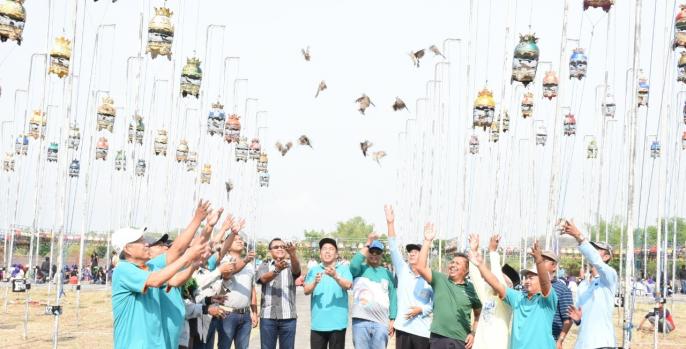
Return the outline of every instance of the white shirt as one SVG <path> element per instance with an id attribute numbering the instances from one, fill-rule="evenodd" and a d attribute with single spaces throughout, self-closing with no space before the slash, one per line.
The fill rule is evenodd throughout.
<path id="1" fill-rule="evenodd" d="M 226 295 L 227 299 L 224 303 L 225 306 L 238 309 L 250 306 L 252 298 L 252 288 L 254 287 L 255 277 L 255 270 L 254 263 L 250 262 L 239 272 L 232 275 L 230 279 L 222 281 L 222 288 L 229 291 Z"/>

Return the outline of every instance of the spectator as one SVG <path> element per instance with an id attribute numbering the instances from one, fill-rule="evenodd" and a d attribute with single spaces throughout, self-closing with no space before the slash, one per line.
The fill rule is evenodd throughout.
<path id="1" fill-rule="evenodd" d="M 678 273 L 678 274 L 680 281 L 680 293 L 682 294 L 686 294 L 686 265 L 684 265 L 682 264 L 681 268 Z"/>
<path id="2" fill-rule="evenodd" d="M 647 319 L 650 323 L 652 327 L 645 329 L 648 331 L 654 331 L 656 316 L 658 320 L 658 332 L 663 333 L 668 333 L 674 330 L 675 326 L 671 313 L 666 309 L 664 307 L 665 300 L 664 299 L 659 302 L 659 305 L 657 309 L 647 313 L 642 321 L 638 327 L 639 331 L 643 329 L 643 326 Z"/>
<path id="3" fill-rule="evenodd" d="M 50 259 L 49 257 L 45 257 L 45 259 L 42 263 L 40 269 L 41 270 L 43 274 L 48 275 L 50 272 Z"/>

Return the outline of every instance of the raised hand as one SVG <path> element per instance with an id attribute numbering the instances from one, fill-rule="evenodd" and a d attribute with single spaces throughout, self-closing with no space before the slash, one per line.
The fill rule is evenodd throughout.
<path id="1" fill-rule="evenodd" d="M 434 225 L 431 223 L 426 223 L 424 227 L 424 237 L 425 241 L 432 241 L 435 237 Z"/>
<path id="2" fill-rule="evenodd" d="M 540 248 L 538 240 L 536 240 L 531 248 L 531 252 L 529 254 L 533 257 L 535 262 L 538 263 L 543 261 L 543 258 L 541 254 L 542 252 L 541 248 Z"/>
<path id="3" fill-rule="evenodd" d="M 470 234 L 468 238 L 468 241 L 470 246 L 470 250 L 473 251 L 478 251 L 479 247 L 479 235 L 477 234 Z"/>
<path id="4" fill-rule="evenodd" d="M 211 212 L 208 216 L 206 220 L 207 225 L 211 227 L 214 227 L 217 223 L 222 214 L 224 209 L 223 208 L 219 208 L 218 210 Z"/>
<path id="5" fill-rule="evenodd" d="M 501 239 L 501 236 L 499 234 L 495 234 L 493 235 L 492 235 L 489 241 L 489 250 L 490 252 L 494 252 L 497 251 L 500 239 Z"/>
<path id="6" fill-rule="evenodd" d="M 394 223 L 394 214 L 393 207 L 390 205 L 384 205 L 384 210 L 386 218 L 387 223 L 390 224 Z"/>
<path id="7" fill-rule="evenodd" d="M 234 218 L 232 214 L 228 214 L 226 218 L 221 227 L 221 231 L 224 232 L 225 232 L 232 228 L 232 227 L 234 223 Z"/>
<path id="8" fill-rule="evenodd" d="M 234 222 L 234 223 L 231 228 L 232 232 L 235 234 L 237 234 L 244 228 L 245 224 L 245 220 L 246 219 L 242 218 L 239 220 Z"/>
<path id="9" fill-rule="evenodd" d="M 561 234 L 566 234 L 571 236 L 578 240 L 581 235 L 580 231 L 574 224 L 574 223 L 567 220 L 565 220 Z"/>
<path id="10" fill-rule="evenodd" d="M 376 232 L 372 232 L 368 234 L 368 244 L 375 240 L 379 239 L 380 235 Z"/>
<path id="11" fill-rule="evenodd" d="M 249 263 L 254 260 L 256 255 L 255 251 L 248 251 L 245 258 L 244 257 L 244 261 L 246 264 Z"/>
<path id="12" fill-rule="evenodd" d="M 468 257 L 470 261 L 471 262 L 478 267 L 479 266 L 483 263 L 483 258 L 481 254 L 478 250 L 471 250 L 469 251 L 468 252 Z"/>
<path id="13" fill-rule="evenodd" d="M 297 246 L 292 242 L 288 242 L 285 247 L 287 253 L 291 256 L 295 255 Z"/>

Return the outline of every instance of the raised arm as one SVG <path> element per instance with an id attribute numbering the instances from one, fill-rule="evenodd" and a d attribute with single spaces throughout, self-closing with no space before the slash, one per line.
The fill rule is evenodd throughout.
<path id="1" fill-rule="evenodd" d="M 433 224 L 429 223 L 426 223 L 424 229 L 424 241 L 422 245 L 418 259 L 415 268 L 417 272 L 427 283 L 431 284 L 432 280 L 432 272 L 428 265 L 428 259 L 429 251 L 432 245 L 432 242 L 435 236 Z"/>
<path id="2" fill-rule="evenodd" d="M 306 295 L 310 295 L 314 290 L 321 280 L 323 272 L 317 272 L 313 277 L 313 278 L 312 282 L 304 284 L 304 294 Z"/>
<path id="3" fill-rule="evenodd" d="M 189 267 L 187 267 L 173 276 L 169 281 L 168 284 L 169 287 L 179 287 L 184 285 L 192 276 L 194 272 L 198 269 L 194 263 Z"/>
<path id="4" fill-rule="evenodd" d="M 350 270 L 353 277 L 357 277 L 363 274 L 367 267 L 363 262 L 368 254 L 368 247 L 374 240 L 378 239 L 378 234 L 374 232 L 368 234 L 368 238 L 362 249 L 355 254 L 352 259 L 350 263 Z"/>
<path id="5" fill-rule="evenodd" d="M 506 288 L 500 283 L 496 277 L 483 262 L 483 258 L 480 253 L 471 251 L 470 250 L 469 255 L 470 262 L 476 265 L 481 275 L 484 280 L 495 292 L 502 299 L 504 299 L 506 292 Z"/>
<path id="6" fill-rule="evenodd" d="M 480 299 L 486 297 L 486 284 L 480 273 L 477 265 L 471 262 L 469 264 L 469 275 L 477 293 Z M 479 247 L 479 240 L 480 238 L 478 234 L 469 234 L 468 240 L 471 252 L 475 254 L 480 254 Z"/>
<path id="7" fill-rule="evenodd" d="M 541 254 L 541 250 L 538 241 L 536 240 L 533 245 L 531 254 L 535 262 L 541 289 L 541 292 L 544 297 L 548 297 L 550 295 L 551 287 L 552 287 L 550 277 L 548 272 L 544 264 L 544 260 Z"/>
<path id="8" fill-rule="evenodd" d="M 210 203 L 207 201 L 200 200 L 197 206 L 192 220 L 181 234 L 178 235 L 166 253 L 166 264 L 168 265 L 172 263 L 181 256 L 189 245 L 202 221 L 206 218 L 209 212 Z"/>
<path id="9" fill-rule="evenodd" d="M 245 225 L 245 220 L 243 218 L 236 222 L 233 218 L 232 215 L 228 215 L 221 228 L 220 232 L 223 236 L 226 231 L 230 230 L 231 234 L 225 239 L 219 252 L 218 257 L 220 261 L 226 254 L 230 248 L 234 240 L 236 234 L 237 234 L 242 230 Z"/>
<path id="10" fill-rule="evenodd" d="M 188 248 L 183 255 L 167 266 L 159 270 L 152 272 L 148 277 L 145 283 L 145 287 L 154 287 L 158 288 L 163 286 L 166 283 L 180 270 L 184 267 L 200 257 L 208 246 L 205 244 L 197 244 Z"/>
<path id="11" fill-rule="evenodd" d="M 393 209 L 391 205 L 385 205 L 384 208 L 386 218 L 389 246 L 392 263 L 397 273 L 404 268 L 404 262 L 398 248 L 395 229 L 394 224 L 394 214 Z"/>
<path id="12" fill-rule="evenodd" d="M 564 227 L 563 234 L 567 234 L 575 238 L 579 245 L 579 249 L 582 254 L 596 269 L 600 275 L 600 279 L 607 287 L 616 288 L 618 275 L 615 270 L 603 261 L 599 253 L 588 241 L 582 234 L 578 228 L 571 222 L 567 221 Z"/>
<path id="13" fill-rule="evenodd" d="M 286 252 L 289 254 L 291 266 L 291 271 L 294 278 L 300 277 L 301 273 L 301 268 L 300 263 L 297 256 L 297 247 L 295 243 L 291 242 L 290 242 L 286 244 Z"/>

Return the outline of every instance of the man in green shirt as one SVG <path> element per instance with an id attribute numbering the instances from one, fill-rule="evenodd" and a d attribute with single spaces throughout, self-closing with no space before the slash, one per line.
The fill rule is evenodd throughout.
<path id="1" fill-rule="evenodd" d="M 416 271 L 432 286 L 434 294 L 433 320 L 430 329 L 430 345 L 432 349 L 454 348 L 458 349 L 471 348 L 474 340 L 474 333 L 477 327 L 482 305 L 472 284 L 466 280 L 469 270 L 469 261 L 467 256 L 458 252 L 448 264 L 448 275 L 430 269 L 427 262 L 428 256 L 435 234 L 432 224 L 426 223 L 424 231 L 424 240 L 416 267 Z M 470 319 L 473 311 L 473 320 L 470 327 Z"/>

